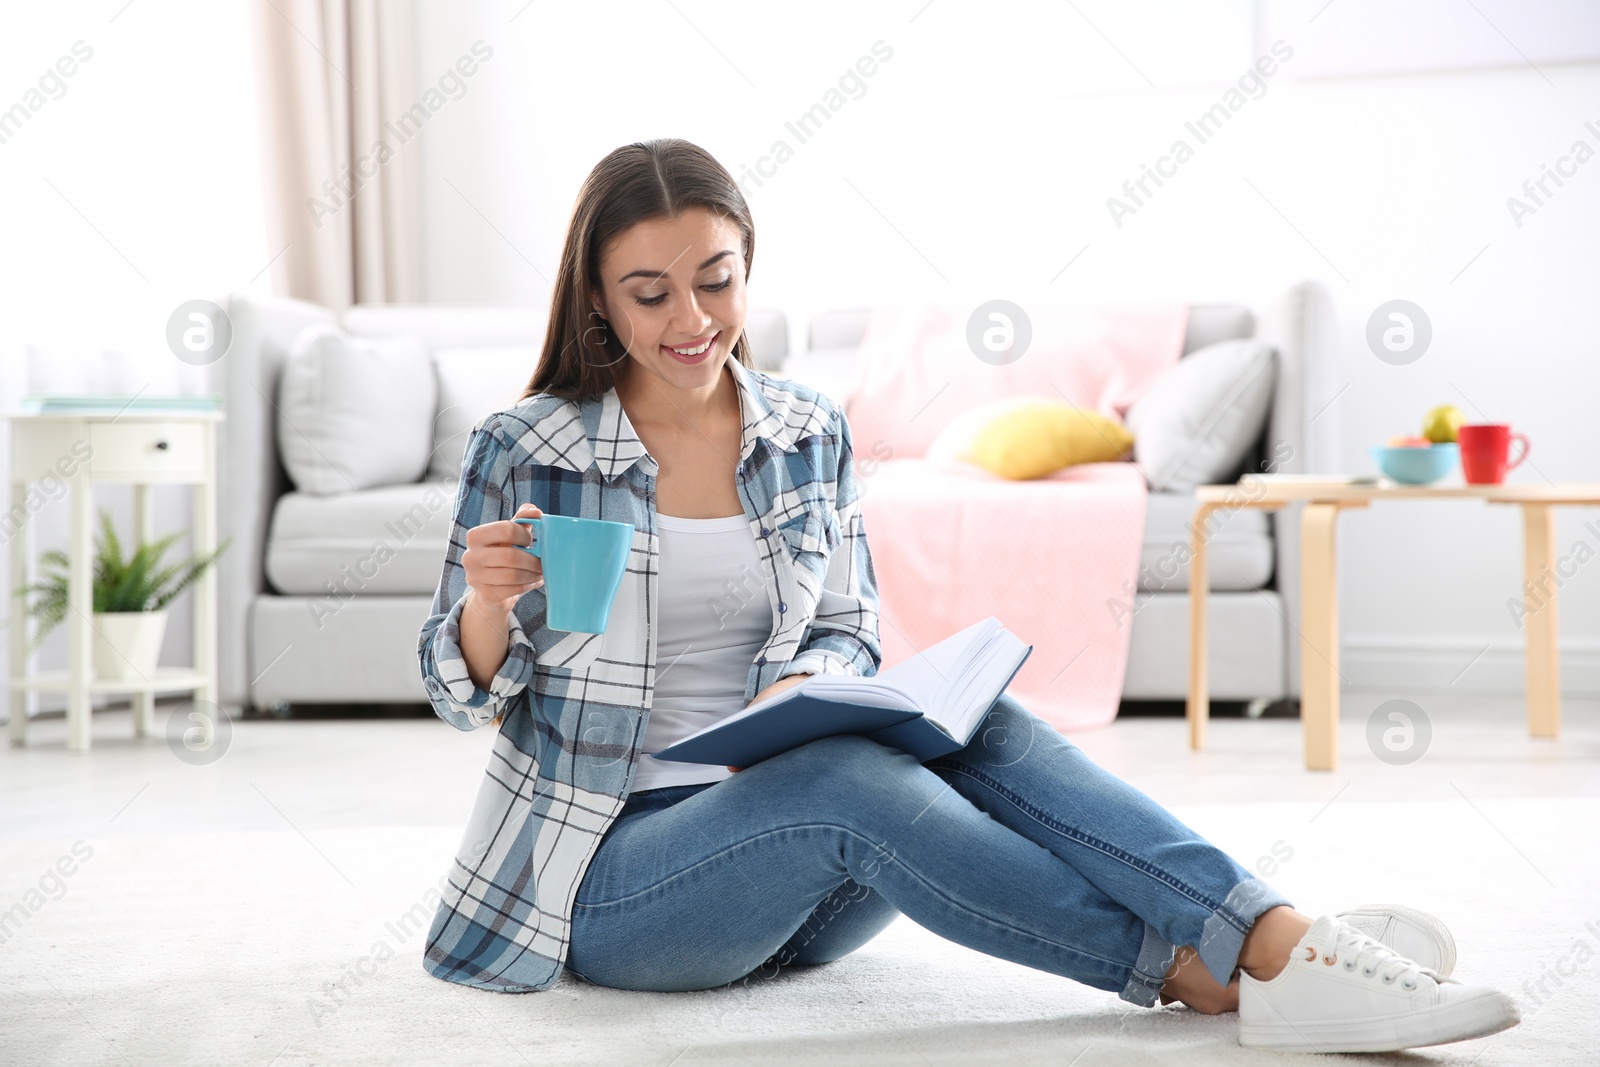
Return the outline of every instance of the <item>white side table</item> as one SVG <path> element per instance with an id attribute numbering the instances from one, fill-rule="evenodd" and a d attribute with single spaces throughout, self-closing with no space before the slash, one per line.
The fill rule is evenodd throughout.
<path id="1" fill-rule="evenodd" d="M 152 486 L 156 484 L 194 484 L 192 546 L 195 555 L 207 555 L 216 549 L 216 429 L 223 412 L 144 412 L 110 413 L 4 413 L 11 428 L 10 503 L 0 521 L 0 533 L 10 540 L 12 591 L 29 585 L 33 515 L 64 491 L 71 499 L 69 611 L 65 624 L 69 638 L 69 670 L 26 673 L 27 597 L 11 593 L 10 677 L 5 688 L 11 744 L 22 745 L 26 737 L 28 691 L 54 691 L 67 693 L 68 750 L 86 752 L 90 747 L 90 693 L 127 692 L 133 695 L 135 737 L 152 733 L 156 693 L 191 692 L 214 707 L 218 691 L 216 564 L 194 583 L 194 663 L 186 668 L 163 667 L 143 681 L 99 680 L 92 675 L 92 580 L 96 516 L 91 488 L 99 482 L 134 482 L 135 534 L 141 541 L 153 541 Z M 198 716 L 206 745 L 212 742 L 214 725 L 209 713 Z"/>

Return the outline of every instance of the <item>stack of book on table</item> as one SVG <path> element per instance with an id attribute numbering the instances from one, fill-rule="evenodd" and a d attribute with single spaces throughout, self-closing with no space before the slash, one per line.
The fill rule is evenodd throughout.
<path id="1" fill-rule="evenodd" d="M 81 394 L 77 395 L 32 395 L 21 398 L 19 409 L 22 414 L 115 414 L 127 412 L 142 413 L 183 413 L 221 411 L 223 398 L 217 394 L 186 396 L 161 396 L 102 394 Z"/>

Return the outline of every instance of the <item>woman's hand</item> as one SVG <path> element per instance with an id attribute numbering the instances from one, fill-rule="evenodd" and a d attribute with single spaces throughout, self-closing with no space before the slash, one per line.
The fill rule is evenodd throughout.
<path id="1" fill-rule="evenodd" d="M 800 673 L 783 677 L 759 692 L 747 703 L 747 707 L 803 682 L 813 675 L 806 673 Z"/>
<path id="2" fill-rule="evenodd" d="M 503 663 L 506 654 L 504 630 L 508 614 L 521 596 L 543 585 L 544 579 L 541 560 L 519 546 L 532 544 L 532 531 L 511 520 L 498 520 L 470 528 L 466 535 L 467 549 L 460 558 L 467 585 L 467 612 L 472 621 L 463 620 L 463 640 L 469 666 L 469 673 L 473 673 L 474 653 L 467 646 L 470 634 L 480 634 L 478 640 L 487 642 L 485 626 L 494 630 L 494 653 L 484 649 L 478 654 L 483 661 L 479 666 L 484 677 L 493 674 L 485 665 Z M 520 506 L 515 516 L 535 518 L 543 514 L 538 507 L 530 503 Z M 504 717 L 503 711 L 490 725 L 500 725 Z"/>
<path id="3" fill-rule="evenodd" d="M 467 585 L 484 603 L 509 611 L 521 596 L 541 586 L 544 580 L 541 560 L 520 546 L 532 545 L 532 530 L 511 520 L 497 520 L 468 529 L 466 538 L 467 548 L 461 559 Z M 538 518 L 543 512 L 532 503 L 521 505 L 515 516 L 521 518 Z"/>
<path id="4" fill-rule="evenodd" d="M 801 673 L 784 677 L 757 693 L 746 706 L 747 707 L 803 682 L 812 675 L 805 673 Z M 744 768 L 728 765 L 729 771 L 737 773 Z"/>

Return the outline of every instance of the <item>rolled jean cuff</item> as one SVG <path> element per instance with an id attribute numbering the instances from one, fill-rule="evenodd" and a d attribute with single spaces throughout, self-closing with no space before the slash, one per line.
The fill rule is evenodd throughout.
<path id="1" fill-rule="evenodd" d="M 1143 1007 L 1157 1006 L 1160 991 L 1175 958 L 1176 946 L 1159 935 L 1153 927 L 1146 924 L 1142 945 L 1128 982 L 1119 994 L 1121 999 Z"/>
<path id="2" fill-rule="evenodd" d="M 1200 958 L 1213 978 L 1225 986 L 1231 981 L 1245 937 L 1261 914 L 1274 907 L 1290 905 L 1289 901 L 1266 883 L 1257 879 L 1249 879 L 1235 886 L 1217 910 L 1205 921 L 1200 942 L 1196 947 Z"/>

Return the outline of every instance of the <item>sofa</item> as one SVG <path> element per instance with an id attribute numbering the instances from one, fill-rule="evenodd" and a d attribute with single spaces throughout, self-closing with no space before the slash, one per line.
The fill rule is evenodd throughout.
<path id="1" fill-rule="evenodd" d="M 1276 701 L 1293 702 L 1299 691 L 1299 641 L 1293 624 L 1299 612 L 1298 507 L 1269 513 L 1243 508 L 1223 514 L 1210 539 L 1210 689 L 1213 699 L 1246 702 L 1248 713 L 1257 714 Z M 1315 412 L 1307 412 L 1308 375 L 1325 372 L 1332 361 L 1318 356 L 1327 343 L 1328 297 L 1322 287 L 1307 283 L 1284 292 L 1258 318 L 1249 308 L 1235 304 L 1190 305 L 1179 359 L 1220 342 L 1253 338 L 1271 347 L 1277 370 L 1264 423 L 1239 470 L 1301 473 L 1320 469 L 1337 447 L 1329 438 L 1334 419 L 1314 428 Z M 1181 701 L 1187 694 L 1189 617 L 1187 557 L 1195 498 L 1192 491 L 1151 491 L 1147 497 L 1137 583 L 1120 694 L 1123 701 Z M 860 308 L 823 312 L 810 322 L 805 350 L 791 358 L 780 373 L 821 389 L 845 404 L 854 424 L 863 426 L 851 388 L 857 377 L 857 359 L 871 313 Z M 931 497 L 946 491 L 935 465 L 909 476 Z M 1037 493 L 1038 507 L 1082 507 L 1070 493 Z M 946 536 L 928 524 L 925 544 L 911 546 L 912 555 L 930 556 Z M 925 611 L 912 590 L 902 590 L 909 602 L 899 605 L 903 619 Z M 1058 524 L 1034 512 L 1037 529 L 1052 537 Z M 888 459 L 878 467 L 919 464 L 915 457 Z M 1029 638 L 1051 638 L 1048 626 L 1029 631 Z M 1014 615 L 1028 616 L 1013 592 Z M 885 595 L 886 621 L 897 606 Z M 1114 712 L 1115 695 L 1096 723 Z M 1319 383 L 1317 396 L 1336 392 Z M 1017 493 L 1028 494 L 1032 486 L 1021 482 Z M 1050 649 L 1068 658 L 1073 648 Z M 904 501 L 904 478 L 896 489 Z"/>
<path id="2" fill-rule="evenodd" d="M 312 326 L 367 339 L 415 338 L 436 367 L 440 386 L 477 352 L 508 355 L 519 368 L 503 399 L 486 399 L 475 409 L 447 413 L 456 433 L 440 442 L 438 458 L 459 468 L 468 428 L 476 418 L 510 404 L 536 365 L 548 318 L 546 309 L 430 306 L 355 306 L 340 315 L 307 302 L 230 295 L 224 304 L 234 334 L 230 348 L 212 369 L 228 415 L 219 432 L 219 534 L 234 541 L 218 562 L 220 703 L 231 713 L 284 712 L 293 704 L 380 705 L 427 702 L 415 650 L 441 576 L 459 479 L 435 469 L 452 465 L 435 462 L 420 480 L 336 493 L 298 491 L 284 462 L 285 450 L 305 443 L 285 440 L 280 390 L 291 350 Z M 774 371 L 788 355 L 788 323 L 779 311 L 751 309 L 746 329 L 757 368 Z M 329 468 L 359 465 L 372 457 L 328 455 Z"/>
<path id="3" fill-rule="evenodd" d="M 215 368 L 228 415 L 219 435 L 221 535 L 233 537 L 233 549 L 218 560 L 220 702 L 240 713 L 284 711 L 292 704 L 385 705 L 428 701 L 416 662 L 416 640 L 437 590 L 459 477 L 433 463 L 421 479 L 338 492 L 300 492 L 284 464 L 285 449 L 305 448 L 279 404 L 288 353 L 312 326 L 374 341 L 415 338 L 443 381 L 475 353 L 496 350 L 525 361 L 524 383 L 536 362 L 547 319 L 544 309 L 359 305 L 339 315 L 306 302 L 232 295 L 225 303 L 234 334 L 231 347 Z M 1211 556 L 1212 697 L 1266 703 L 1298 692 L 1298 646 L 1288 621 L 1298 612 L 1292 511 L 1268 515 L 1241 510 L 1214 537 Z M 1283 471 L 1313 469 L 1303 380 L 1308 350 L 1318 343 L 1320 289 L 1304 285 L 1285 294 L 1259 322 L 1249 309 L 1235 305 L 1196 306 L 1190 311 L 1183 349 L 1186 354 L 1217 340 L 1258 336 L 1275 346 L 1280 364 L 1270 416 L 1252 459 L 1266 455 L 1270 442 L 1290 445 Z M 1186 574 L 1181 570 L 1152 589 L 1141 582 L 1139 610 L 1133 620 L 1123 696 L 1133 700 L 1182 699 L 1187 683 Z M 847 376 L 868 315 L 859 311 L 826 312 L 810 324 L 806 351 L 789 356 L 787 323 L 780 311 L 751 310 L 746 326 L 757 368 L 835 390 Z M 1162 573 L 1194 507 L 1192 494 L 1152 493 L 1149 500 L 1141 572 Z M 459 430 L 435 449 L 458 465 L 466 442 Z M 457 428 L 514 400 L 508 396 L 477 411 L 453 412 Z"/>

